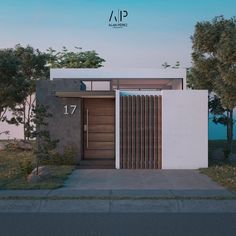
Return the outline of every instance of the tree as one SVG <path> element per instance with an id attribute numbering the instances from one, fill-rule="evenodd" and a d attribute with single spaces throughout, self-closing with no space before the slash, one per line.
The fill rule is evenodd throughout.
<path id="1" fill-rule="evenodd" d="M 19 44 L 13 49 L 16 59 L 18 62 L 18 70 L 28 85 L 25 89 L 26 93 L 24 99 L 21 104 L 12 108 L 12 113 L 13 117 L 7 122 L 14 125 L 23 124 L 24 134 L 24 139 L 29 139 L 32 131 L 32 125 L 30 122 L 30 116 L 31 112 L 34 108 L 35 104 L 35 96 L 34 96 L 36 88 L 36 81 L 40 79 L 49 79 L 49 68 L 45 66 L 47 62 L 48 58 L 48 54 L 40 52 L 39 50 L 32 47 L 28 45 L 28 46 L 24 47 Z"/>
<path id="2" fill-rule="evenodd" d="M 35 107 L 35 98 L 34 96 L 36 88 L 36 81 L 42 79 L 49 79 L 49 68 L 97 68 L 102 66 L 102 64 L 105 60 L 99 57 L 95 51 L 81 51 L 81 48 L 76 47 L 77 52 L 69 51 L 64 46 L 62 50 L 58 52 L 50 47 L 46 53 L 32 47 L 28 45 L 29 46 L 24 47 L 19 44 L 10 49 L 4 49 L 0 51 L 0 77 L 1 75 L 0 82 L 1 88 L 5 89 L 1 90 L 0 99 L 0 120 L 9 122 L 7 123 L 17 125 L 22 124 L 24 131 L 24 139 L 29 139 L 34 129 L 34 125 L 31 120 L 30 116 Z M 7 109 L 11 109 L 13 115 L 10 119 L 5 116 Z M 80 87 L 84 87 L 82 83 Z M 20 99 L 18 95 L 21 95 Z"/>
<path id="3" fill-rule="evenodd" d="M 17 104 L 21 104 L 22 102 L 25 98 L 27 94 L 27 90 L 29 86 L 28 82 L 25 80 L 20 70 L 19 69 L 20 65 L 20 61 L 19 60 L 16 56 L 15 51 L 12 49 L 2 49 L 0 52 L 0 107 L 0 121 L 3 122 L 7 120 L 6 113 L 9 108 L 14 108 Z M 1 130 L 0 134 L 1 133 L 6 132 Z"/>
<path id="4" fill-rule="evenodd" d="M 82 48 L 78 47 L 74 47 L 77 51 L 76 52 L 70 51 L 65 47 L 63 47 L 61 52 L 57 52 L 57 51 L 51 48 L 47 50 L 49 57 L 48 65 L 52 68 L 97 68 L 102 67 L 102 63 L 106 61 L 103 58 L 99 57 L 97 53 L 94 50 L 90 51 L 81 51 Z"/>
<path id="5" fill-rule="evenodd" d="M 52 114 L 48 112 L 48 107 L 43 105 L 38 105 L 31 111 L 30 118 L 34 124 L 31 133 L 30 131 L 31 137 L 32 138 L 36 138 L 37 142 L 37 148 L 35 152 L 36 153 L 37 161 L 36 163 L 37 173 L 38 176 L 38 168 L 42 161 L 45 161 L 50 159 L 52 152 L 56 147 L 59 140 L 52 140 L 50 133 L 48 130 L 48 124 L 47 119 L 48 119 L 53 116 L 52 115 Z"/>
<path id="6" fill-rule="evenodd" d="M 198 22 L 195 27 L 194 35 L 191 37 L 193 45 L 192 46 L 193 51 L 192 55 L 193 65 L 192 69 L 188 72 L 188 83 L 190 87 L 198 89 L 208 89 L 211 95 L 209 99 L 215 98 L 220 99 L 216 102 L 221 103 L 223 115 L 226 110 L 226 118 L 225 120 L 227 128 L 227 150 L 229 154 L 232 150 L 233 134 L 233 126 L 234 122 L 233 117 L 233 110 L 236 105 L 236 31 L 236 18 L 226 19 L 222 16 L 214 18 L 212 21 L 208 21 Z"/>
<path id="7" fill-rule="evenodd" d="M 90 51 L 82 51 L 82 47 L 75 47 L 76 51 L 70 51 L 64 46 L 61 51 L 57 51 L 52 48 L 47 49 L 48 55 L 48 63 L 47 65 L 51 68 L 98 68 L 103 66 L 102 63 L 106 61 L 103 58 L 99 57 L 97 53 L 94 50 Z M 85 84 L 81 81 L 81 90 L 85 90 L 86 88 Z"/>

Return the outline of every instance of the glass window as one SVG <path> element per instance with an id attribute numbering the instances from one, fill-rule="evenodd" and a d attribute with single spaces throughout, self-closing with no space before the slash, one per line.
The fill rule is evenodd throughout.
<path id="1" fill-rule="evenodd" d="M 92 90 L 95 91 L 100 91 L 98 90 L 103 91 L 110 91 L 110 81 L 92 81 Z"/>
<path id="2" fill-rule="evenodd" d="M 89 91 L 110 91 L 110 81 L 88 81 L 86 80 L 81 82 L 86 86 L 86 89 L 84 90 Z"/>

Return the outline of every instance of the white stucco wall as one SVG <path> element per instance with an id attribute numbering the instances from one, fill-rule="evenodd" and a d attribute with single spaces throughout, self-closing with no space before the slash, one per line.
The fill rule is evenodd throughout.
<path id="1" fill-rule="evenodd" d="M 173 90 L 164 90 L 162 93 L 162 169 L 195 169 L 209 166 L 208 165 L 208 95 L 207 91 L 199 90 L 189 90 L 185 91 Z"/>
<path id="2" fill-rule="evenodd" d="M 0 136 L 0 140 L 15 139 L 23 139 L 24 137 L 23 129 L 23 125 L 21 125 L 21 124 L 17 126 L 12 124 L 8 124 L 7 122 L 0 122 L 0 132 L 8 131 L 10 133 L 8 134 L 2 133 Z M 12 116 L 12 112 L 7 110 L 6 115 L 8 118 L 9 120 Z"/>
<path id="3" fill-rule="evenodd" d="M 0 135 L 0 140 L 15 139 L 23 139 L 24 137 L 24 133 L 23 126 L 24 125 L 20 124 L 18 126 L 11 124 L 6 123 L 8 122 L 0 122 L 0 132 L 7 131 L 9 131 L 9 134 L 4 134 L 4 133 Z M 8 119 L 11 119 L 12 115 L 12 111 L 9 109 L 8 111 L 7 109 L 6 115 Z M 34 101 L 35 97 L 34 93 L 31 98 L 32 101 Z M 27 116 L 28 107 L 27 103 L 26 106 L 26 114 Z M 30 98 L 28 96 L 28 102 Z"/>

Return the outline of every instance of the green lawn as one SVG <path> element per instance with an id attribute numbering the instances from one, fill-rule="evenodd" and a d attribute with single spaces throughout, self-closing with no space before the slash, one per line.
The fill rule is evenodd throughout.
<path id="1" fill-rule="evenodd" d="M 74 168 L 74 166 L 68 165 L 52 165 L 48 166 L 52 174 L 50 178 L 44 180 L 38 183 L 32 184 L 28 183 L 26 179 L 28 174 L 30 173 L 35 166 L 35 156 L 33 151 L 23 151 L 15 148 L 11 148 L 11 149 L 0 151 L 0 189 L 52 189 L 62 187 L 64 182 L 67 177 L 72 171 Z"/>
<path id="2" fill-rule="evenodd" d="M 216 182 L 230 190 L 236 191 L 236 163 L 231 163 L 227 160 L 212 160 L 212 152 L 217 149 L 220 148 L 224 148 L 226 144 L 226 141 L 222 140 L 218 140 L 214 141 L 209 141 L 209 168 L 199 170 L 202 171 L 200 172 L 207 175 L 212 178 Z M 233 146 L 233 153 L 236 153 L 236 141 L 234 141 Z"/>
<path id="3" fill-rule="evenodd" d="M 209 168 L 199 170 L 202 172 L 210 177 L 216 182 L 230 190 L 235 191 L 236 191 L 236 165 L 234 164 L 215 164 L 211 166 L 209 166 Z"/>

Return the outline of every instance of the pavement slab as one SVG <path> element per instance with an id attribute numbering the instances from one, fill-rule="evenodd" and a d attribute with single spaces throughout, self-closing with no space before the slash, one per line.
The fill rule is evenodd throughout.
<path id="1" fill-rule="evenodd" d="M 0 197 L 12 196 L 12 197 L 16 196 L 17 197 L 26 197 L 24 196 L 30 197 L 35 196 L 40 197 L 44 197 L 48 195 L 51 191 L 54 191 L 52 190 L 0 190 Z"/>
<path id="2" fill-rule="evenodd" d="M 174 197 L 173 193 L 169 190 L 155 190 L 157 189 L 151 190 L 152 189 L 148 190 L 128 190 L 124 189 L 126 190 L 111 190 L 111 197 L 161 197 L 159 198 L 166 197 Z"/>
<path id="3" fill-rule="evenodd" d="M 111 202 L 111 206 L 110 211 L 114 213 L 125 213 L 123 212 L 130 213 L 149 212 L 161 213 L 168 212 L 166 213 L 174 212 L 178 212 L 179 210 L 179 201 L 175 200 L 160 200 L 156 201 L 152 200 L 134 200 L 136 201 L 130 200 L 114 200 L 112 201 Z"/>
<path id="4" fill-rule="evenodd" d="M 150 212 L 154 212 L 158 213 L 165 212 L 232 212 L 236 213 L 236 192 L 231 192 L 214 182 L 208 177 L 200 173 L 196 170 L 75 170 L 65 183 L 65 186 L 59 189 L 47 190 L 0 190 L 0 212 L 95 212 L 99 213 Z"/>
<path id="5" fill-rule="evenodd" d="M 236 201 L 234 200 L 224 200 L 220 201 L 214 200 L 179 200 L 179 211 L 183 213 L 192 212 L 197 213 L 195 212 L 204 213 L 226 213 L 224 212 L 231 213 L 236 213 Z"/>
<path id="6" fill-rule="evenodd" d="M 170 192 L 171 192 L 173 196 L 178 197 L 191 197 L 208 198 L 206 197 L 213 198 L 213 197 L 220 198 L 232 198 L 236 197 L 236 195 L 232 192 L 229 191 L 225 189 L 207 189 L 209 190 L 202 189 L 188 190 L 184 189 L 180 190 L 172 190 L 171 188 Z"/>
<path id="7" fill-rule="evenodd" d="M 0 212 L 11 213 L 15 213 L 19 212 L 24 213 L 37 213 L 41 212 L 54 213 L 56 212 L 61 213 L 107 213 L 170 213 L 236 213 L 236 200 L 168 200 L 162 199 L 164 200 L 0 200 Z"/>
<path id="8" fill-rule="evenodd" d="M 128 170 L 124 169 L 120 170 L 112 169 L 100 169 L 102 170 L 94 169 L 79 169 L 73 171 L 73 172 L 65 183 L 64 189 L 88 189 L 111 190 L 109 189 L 118 190 L 133 190 L 137 189 L 142 190 L 154 189 L 161 190 L 182 190 L 180 189 L 191 190 L 199 189 L 203 190 L 223 189 L 225 188 L 221 186 L 211 180 L 208 176 L 202 174 L 197 170 Z"/>
<path id="9" fill-rule="evenodd" d="M 0 212 L 4 212 L 8 213 L 15 212 L 13 213 L 20 212 L 38 212 L 40 208 L 41 204 L 41 201 L 39 200 L 35 201 L 37 200 L 0 200 Z"/>
<path id="10" fill-rule="evenodd" d="M 111 190 L 92 190 L 94 189 L 88 190 L 81 190 L 71 189 L 67 189 L 61 188 L 63 189 L 56 189 L 51 191 L 48 195 L 48 197 L 109 197 L 111 194 Z"/>
<path id="11" fill-rule="evenodd" d="M 105 200 L 55 200 L 45 200 L 47 201 L 42 201 L 39 212 L 61 212 L 65 213 L 72 212 L 86 212 L 88 213 L 93 212 L 100 213 L 109 212 L 110 202 Z"/>

